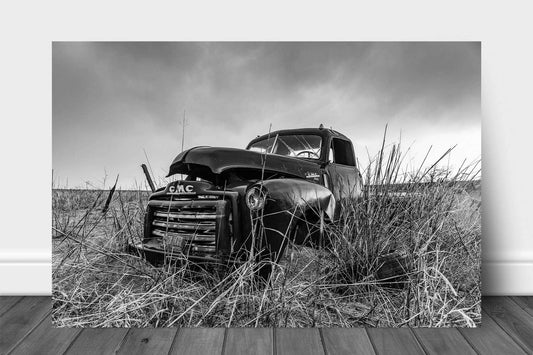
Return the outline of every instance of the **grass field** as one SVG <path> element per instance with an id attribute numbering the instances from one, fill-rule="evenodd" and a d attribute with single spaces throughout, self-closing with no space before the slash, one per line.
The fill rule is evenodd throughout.
<path id="1" fill-rule="evenodd" d="M 396 144 L 370 161 L 364 172 L 365 186 L 363 199 L 344 202 L 341 219 L 335 224 L 321 226 L 333 242 L 325 249 L 318 250 L 290 245 L 280 265 L 275 265 L 269 285 L 260 288 L 254 275 L 255 262 L 251 261 L 231 270 L 204 271 L 189 267 L 168 265 L 156 268 L 140 257 L 125 252 L 126 243 L 141 239 L 144 208 L 149 194 L 145 191 L 116 191 L 106 212 L 101 212 L 110 191 L 53 189 L 52 241 L 53 245 L 53 323 L 58 326 L 89 327 L 166 327 L 171 326 L 200 327 L 239 326 L 279 327 L 380 326 L 389 327 L 410 326 L 439 327 L 454 326 L 469 327 L 479 325 L 481 317 L 480 271 L 481 255 L 481 196 L 478 164 L 469 164 L 452 171 L 435 164 L 426 169 L 405 170 L 399 148 Z M 389 267 L 396 269 L 391 275 Z"/>

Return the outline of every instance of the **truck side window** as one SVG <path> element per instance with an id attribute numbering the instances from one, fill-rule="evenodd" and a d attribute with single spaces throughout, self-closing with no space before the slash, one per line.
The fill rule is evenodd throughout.
<path id="1" fill-rule="evenodd" d="M 350 166 L 355 166 L 355 160 L 353 148 L 352 144 L 348 141 L 343 140 L 341 139 L 333 138 L 332 143 L 331 149 L 333 152 L 333 162 L 337 164 L 345 165 Z M 331 158 L 331 151 L 330 156 Z"/>

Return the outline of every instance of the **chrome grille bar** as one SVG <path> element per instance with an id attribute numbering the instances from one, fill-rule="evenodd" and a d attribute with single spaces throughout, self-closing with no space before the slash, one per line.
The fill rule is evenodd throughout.
<path id="1" fill-rule="evenodd" d="M 156 236 L 165 238 L 166 237 L 179 238 L 183 238 L 183 240 L 188 241 L 200 242 L 212 244 L 214 245 L 215 241 L 215 235 L 203 235 L 183 233 L 179 233 L 167 231 L 163 231 L 158 229 L 153 229 L 152 234 Z"/>
<path id="2" fill-rule="evenodd" d="M 156 211 L 154 214 L 155 217 L 159 217 L 177 219 L 183 219 L 204 220 L 216 220 L 216 212 L 193 212 L 189 211 L 171 212 Z"/>
<path id="3" fill-rule="evenodd" d="M 216 229 L 216 222 L 202 222 L 198 223 L 190 222 L 177 222 L 167 221 L 155 220 L 151 223 L 155 226 L 167 229 L 174 229 L 191 231 L 204 232 L 214 232 Z"/>

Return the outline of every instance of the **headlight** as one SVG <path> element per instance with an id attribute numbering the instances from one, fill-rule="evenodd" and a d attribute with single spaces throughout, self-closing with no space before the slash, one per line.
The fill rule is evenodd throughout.
<path id="1" fill-rule="evenodd" d="M 249 209 L 253 211 L 256 211 L 261 209 L 264 207 L 266 199 L 266 189 L 258 186 L 254 186 L 248 190 L 246 194 L 246 203 Z"/>

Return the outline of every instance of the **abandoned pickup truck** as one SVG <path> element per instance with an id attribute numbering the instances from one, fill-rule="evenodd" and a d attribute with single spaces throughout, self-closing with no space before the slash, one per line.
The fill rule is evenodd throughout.
<path id="1" fill-rule="evenodd" d="M 362 178 L 357 166 L 352 143 L 346 136 L 322 126 L 318 128 L 296 129 L 275 131 L 253 139 L 245 149 L 210 147 L 202 146 L 189 149 L 179 154 L 170 165 L 168 177 L 180 174 L 186 178 L 169 183 L 166 187 L 157 190 L 150 196 L 145 216 L 143 241 L 130 246 L 154 264 L 166 260 L 185 260 L 198 263 L 226 264 L 245 260 L 251 256 L 260 260 L 279 261 L 289 240 L 294 243 L 315 246 L 320 244 L 319 222 L 332 222 L 337 218 L 339 203 L 344 199 L 356 198 L 361 194 Z M 268 267 L 261 272 L 269 274 Z"/>

